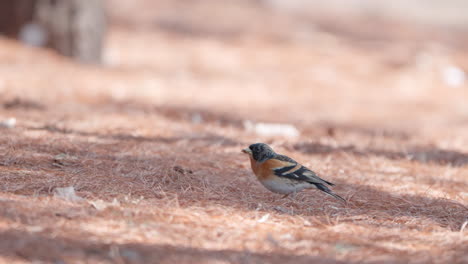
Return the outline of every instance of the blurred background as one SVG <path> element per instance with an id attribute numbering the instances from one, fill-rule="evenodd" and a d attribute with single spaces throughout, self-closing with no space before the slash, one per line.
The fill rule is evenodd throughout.
<path id="1" fill-rule="evenodd" d="M 0 262 L 74 263 L 90 259 L 100 263 L 344 263 L 411 263 L 468 263 L 466 242 L 468 183 L 468 1 L 464 0 L 159 0 L 1 0 L 0 5 L 0 238 Z M 349 205 L 339 204 L 312 190 L 299 194 L 297 199 L 282 199 L 264 189 L 252 175 L 247 158 L 239 151 L 254 142 L 266 142 L 279 152 L 291 156 L 335 184 L 334 191 L 349 200 Z"/>
<path id="2" fill-rule="evenodd" d="M 260 119 L 270 117 L 260 109 L 267 110 L 274 106 L 288 107 L 290 114 L 282 113 L 278 119 L 350 121 L 360 119 L 374 121 L 389 117 L 408 119 L 407 112 L 417 112 L 422 107 L 425 113 L 467 114 L 466 89 L 468 22 L 466 1 L 459 0 L 379 1 L 363 0 L 343 1 L 265 0 L 245 1 L 185 0 L 137 1 L 18 0 L 1 2 L 0 30 L 4 35 L 36 47 L 48 47 L 63 55 L 91 65 L 76 66 L 73 71 L 80 71 L 99 65 L 95 76 L 90 72 L 78 74 L 79 89 L 70 84 L 65 88 L 67 95 L 92 100 L 103 98 L 143 100 L 158 104 L 168 103 L 218 109 L 222 112 L 237 106 L 244 115 L 257 110 Z M 41 73 L 35 85 L 61 86 L 61 77 L 54 74 Z M 31 56 L 29 73 L 34 76 L 34 65 L 42 65 L 39 58 Z M 293 103 L 285 102 L 283 93 L 288 93 Z M 2 82 L 14 88 L 7 75 Z M 69 67 L 61 68 L 57 72 L 70 71 Z M 6 54 L 8 49 L 3 41 L 2 49 Z M 314 116 L 303 117 L 312 110 Z M 48 71 L 40 66 L 40 71 Z"/>
<path id="3" fill-rule="evenodd" d="M 428 97 L 443 95 L 445 99 L 429 102 L 435 107 L 456 107 L 456 111 L 468 112 L 463 100 L 466 94 L 467 42 L 468 19 L 466 15 L 468 4 L 463 0 L 437 1 L 426 0 L 410 1 L 376 1 L 364 0 L 342 1 L 261 0 L 221 1 L 208 0 L 186 1 L 118 1 L 17 0 L 1 2 L 0 30 L 4 35 L 34 46 L 51 48 L 59 53 L 81 62 L 99 65 L 106 68 L 105 74 L 123 71 L 129 78 L 119 80 L 123 74 L 105 84 L 106 88 L 97 88 L 96 78 L 79 78 L 95 88 L 112 97 L 135 96 L 163 103 L 178 90 L 176 104 L 194 103 L 211 108 L 222 97 L 239 107 L 254 110 L 264 101 L 263 109 L 278 105 L 292 108 L 295 117 L 302 107 L 315 112 L 317 118 L 349 119 L 355 109 L 358 116 L 366 111 L 358 105 L 376 106 L 378 119 L 387 114 L 383 106 L 392 107 L 390 112 L 399 111 L 410 104 L 427 103 Z M 293 105 L 284 104 L 283 97 L 295 101 Z M 248 90 L 250 95 L 239 95 Z M 200 90 L 210 94 L 200 95 Z M 382 92 L 392 94 L 382 97 Z M 291 93 L 289 98 L 282 93 Z M 446 97 L 448 91 L 454 95 Z"/>

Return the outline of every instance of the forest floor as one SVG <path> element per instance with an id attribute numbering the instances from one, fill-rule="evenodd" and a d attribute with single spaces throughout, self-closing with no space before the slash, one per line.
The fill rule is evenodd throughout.
<path id="1" fill-rule="evenodd" d="M 103 66 L 82 65 L 47 50 L 24 46 L 0 37 L 0 122 L 0 206 L 0 263 L 397 263 L 468 263 L 468 81 L 464 81 L 462 72 L 468 72 L 468 34 L 435 27 L 427 28 L 386 21 L 369 22 L 355 17 L 340 22 L 326 17 L 317 17 L 312 22 L 300 15 L 287 15 L 241 1 L 211 1 L 160 1 L 137 15 L 138 4 L 114 0 Z M 278 152 L 294 158 L 335 184 L 334 191 L 348 200 L 347 206 L 316 190 L 307 190 L 290 199 L 271 193 L 257 182 L 250 169 L 248 158 L 239 151 L 254 142 L 267 142 Z M 288 125 L 274 134 L 268 134 L 260 128 L 277 124 Z"/>

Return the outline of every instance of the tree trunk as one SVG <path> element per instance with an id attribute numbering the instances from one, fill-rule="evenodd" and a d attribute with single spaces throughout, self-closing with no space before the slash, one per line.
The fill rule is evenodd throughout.
<path id="1" fill-rule="evenodd" d="M 23 38 L 29 34 L 43 35 L 44 40 L 42 44 L 55 50 L 64 55 L 72 57 L 82 62 L 93 63 L 98 63 L 101 61 L 103 44 L 106 28 L 104 5 L 102 0 L 2 0 L 0 4 L 0 31 L 11 37 Z"/>
<path id="2" fill-rule="evenodd" d="M 31 0 L 4 0 L 0 2 L 0 33 L 5 35 L 9 37 L 18 37 L 19 33 L 21 29 L 24 25 L 32 20 L 35 6 L 35 1 Z"/>

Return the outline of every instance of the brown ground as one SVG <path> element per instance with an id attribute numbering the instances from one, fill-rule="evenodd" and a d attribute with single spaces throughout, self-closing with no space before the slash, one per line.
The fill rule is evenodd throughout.
<path id="1" fill-rule="evenodd" d="M 391 22 L 366 23 L 365 19 L 353 18 L 343 24 L 318 15 L 314 22 L 300 16 L 279 14 L 244 2 L 162 1 L 138 14 L 137 8 L 152 1 L 112 1 L 111 16 L 113 21 L 106 51 L 106 65 L 102 67 L 80 65 L 47 51 L 22 46 L 10 40 L 0 38 L 0 121 L 14 116 L 18 122 L 15 128 L 0 130 L 0 263 L 46 262 L 61 263 L 340 263 L 468 263 L 468 228 L 462 229 L 468 218 L 468 84 L 453 87 L 444 83 L 441 72 L 452 64 L 468 72 L 467 34 L 435 28 L 428 29 Z M 291 200 L 269 192 L 256 182 L 240 149 L 259 141 L 269 143 L 279 152 L 295 158 L 337 185 L 333 190 L 350 201 L 347 206 L 314 190 L 304 191 Z M 245 120 L 292 124 L 300 131 L 300 137 L 264 136 L 245 129 Z M 73 186 L 83 201 L 70 202 L 54 196 L 55 188 Z M 207 16 L 214 16 L 217 23 L 209 23 Z"/>

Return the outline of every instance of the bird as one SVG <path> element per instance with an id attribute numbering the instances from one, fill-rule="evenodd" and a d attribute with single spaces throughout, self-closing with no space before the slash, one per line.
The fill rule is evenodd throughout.
<path id="1" fill-rule="evenodd" d="M 242 149 L 242 152 L 248 154 L 250 159 L 251 167 L 255 175 L 262 185 L 274 193 L 284 194 L 283 198 L 296 193 L 305 189 L 316 188 L 337 199 L 346 203 L 345 199 L 331 191 L 327 186 L 333 186 L 334 184 L 319 177 L 315 172 L 311 170 L 285 155 L 277 154 L 269 145 L 262 143 L 256 143 L 250 145 L 248 148 Z"/>

